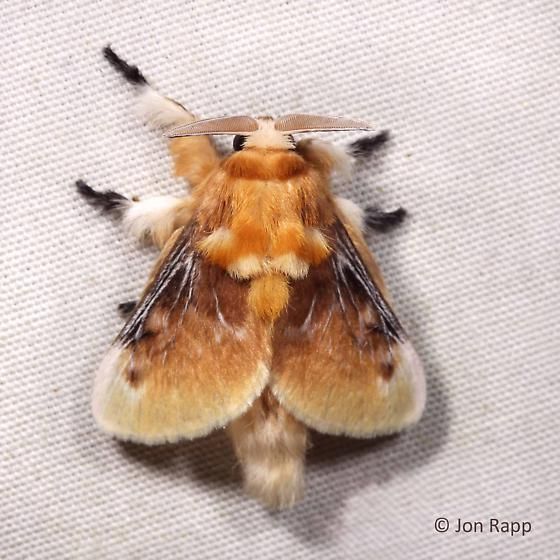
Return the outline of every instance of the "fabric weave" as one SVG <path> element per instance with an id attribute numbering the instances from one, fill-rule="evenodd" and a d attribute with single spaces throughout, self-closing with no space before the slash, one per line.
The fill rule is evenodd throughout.
<path id="1" fill-rule="evenodd" d="M 194 558 L 265 559 L 552 558 L 560 546 L 558 509 L 560 315 L 559 139 L 560 125 L 558 2 L 548 1 L 426 2 L 307 1 L 106 1 L 20 0 L 0 4 L 1 239 L 0 432 L 0 558 L 14 559 Z M 371 238 L 399 314 L 423 360 L 428 376 L 428 404 L 420 425 L 401 436 L 370 442 L 316 436 L 308 463 L 306 500 L 291 511 L 271 514 L 243 495 L 231 451 L 223 431 L 198 441 L 154 448 L 118 443 L 98 431 L 89 410 L 93 373 L 121 324 L 115 307 L 139 294 L 156 253 L 127 239 L 117 223 L 100 215 L 78 198 L 72 182 L 81 177 L 96 187 L 134 194 L 180 193 L 185 186 L 170 177 L 170 159 L 161 136 L 144 128 L 133 114 L 133 92 L 100 56 L 107 42 L 157 86 L 202 117 L 302 113 L 341 115 L 363 119 L 391 132 L 393 140 L 368 163 L 360 165 L 353 181 L 337 180 L 336 191 L 362 204 L 406 207 L 410 216 L 399 231 Z M 437 534 L 433 523 L 438 519 L 532 521 L 530 535 L 482 534 Z M 359 132 L 321 135 L 341 143 L 360 137 Z M 218 140 L 225 150 L 232 138 Z"/>

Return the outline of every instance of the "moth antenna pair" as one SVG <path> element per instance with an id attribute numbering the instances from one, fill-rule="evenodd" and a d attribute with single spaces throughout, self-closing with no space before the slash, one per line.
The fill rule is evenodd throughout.
<path id="1" fill-rule="evenodd" d="M 386 132 L 360 139 L 341 150 L 316 139 L 295 140 L 294 135 L 309 131 L 368 129 L 362 120 L 312 115 L 289 115 L 277 118 L 241 116 L 200 120 L 180 104 L 159 94 L 136 66 L 128 64 L 108 46 L 103 53 L 112 66 L 135 87 L 144 119 L 166 132 L 176 175 L 189 182 L 190 192 L 181 197 L 126 197 L 113 191 L 98 191 L 78 180 L 78 192 L 103 212 L 119 215 L 130 233 L 163 249 L 140 300 L 120 305 L 129 316 L 96 373 L 92 404 L 95 420 L 104 431 L 122 439 L 151 444 L 201 437 L 218 428 L 227 428 L 249 493 L 273 509 L 289 507 L 302 497 L 308 429 L 354 437 L 372 437 L 401 430 L 419 421 L 425 402 L 425 382 L 421 364 L 402 325 L 394 313 L 380 272 L 363 238 L 365 228 L 385 230 L 403 221 L 403 209 L 388 214 L 371 207 L 364 210 L 349 200 L 335 197 L 330 190 L 330 174 L 353 159 L 366 157 L 386 141 Z M 235 134 L 233 154 L 219 157 L 209 137 L 216 134 Z"/>

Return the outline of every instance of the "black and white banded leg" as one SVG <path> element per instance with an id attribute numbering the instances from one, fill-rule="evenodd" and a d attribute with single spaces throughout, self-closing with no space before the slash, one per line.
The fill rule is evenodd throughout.
<path id="1" fill-rule="evenodd" d="M 354 227 L 363 232 L 369 231 L 381 233 L 387 232 L 395 228 L 403 222 L 406 216 L 406 212 L 404 208 L 400 207 L 393 211 L 386 212 L 374 206 L 369 206 L 364 209 L 348 198 L 336 197 L 335 200 L 338 207 Z"/>
<path id="2" fill-rule="evenodd" d="M 178 102 L 159 93 L 149 82 L 137 66 L 129 64 L 117 55 L 109 45 L 103 49 L 104 56 L 114 69 L 133 86 L 137 94 L 137 114 L 145 121 L 155 127 L 163 130 L 192 122 L 196 117 Z"/>
<path id="3" fill-rule="evenodd" d="M 130 199 L 123 195 L 112 190 L 100 191 L 94 189 L 82 180 L 76 181 L 76 187 L 80 195 L 84 197 L 91 205 L 101 210 L 101 212 L 121 218 L 126 228 L 134 237 L 144 240 L 152 238 L 157 234 L 161 235 L 161 228 L 166 227 L 164 222 L 174 221 L 174 215 L 179 204 L 184 201 L 174 197 L 159 196 L 140 200 L 135 198 Z M 136 307 L 137 301 L 131 300 L 118 304 L 118 311 L 123 318 L 127 318 Z"/>
<path id="4" fill-rule="evenodd" d="M 374 232 L 384 233 L 392 230 L 402 224 L 407 214 L 404 208 L 400 207 L 393 211 L 384 211 L 374 206 L 367 206 L 364 211 L 364 218 L 365 226 L 370 230 Z"/>
<path id="5" fill-rule="evenodd" d="M 356 159 L 365 159 L 373 155 L 373 153 L 386 144 L 390 137 L 388 131 L 381 131 L 380 133 L 373 135 L 365 136 L 358 139 L 347 146 L 347 151 L 350 156 Z"/>
<path id="6" fill-rule="evenodd" d="M 84 197 L 86 201 L 106 214 L 111 214 L 120 218 L 126 231 L 135 238 L 142 241 L 149 241 L 161 247 L 177 227 L 185 224 L 178 224 L 176 218 L 179 212 L 189 206 L 189 197 L 180 198 L 169 195 L 149 196 L 140 198 L 136 197 L 130 198 L 111 190 L 101 191 L 94 189 L 84 181 L 80 179 L 75 183 L 79 194 Z"/>
<path id="7" fill-rule="evenodd" d="M 80 179 L 75 184 L 79 194 L 91 205 L 99 209 L 104 213 L 121 214 L 129 207 L 132 201 L 125 196 L 112 190 L 102 191 L 95 190 L 84 181 Z"/>
<path id="8" fill-rule="evenodd" d="M 393 211 L 384 211 L 375 206 L 367 206 L 364 210 L 351 200 L 338 197 L 336 200 L 338 205 L 354 226 L 358 228 L 363 232 L 369 231 L 383 233 L 390 231 L 400 225 L 404 220 L 407 214 L 404 208 L 400 207 Z M 346 152 L 354 161 L 361 160 L 371 157 L 374 153 L 386 144 L 390 137 L 388 131 L 383 131 L 377 134 L 363 137 L 356 140 L 347 146 Z"/>

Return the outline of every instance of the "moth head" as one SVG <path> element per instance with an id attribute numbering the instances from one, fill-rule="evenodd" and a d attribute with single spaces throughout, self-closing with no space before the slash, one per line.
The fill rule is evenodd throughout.
<path id="1" fill-rule="evenodd" d="M 275 149 L 286 150 L 295 149 L 294 133 L 360 130 L 373 130 L 366 122 L 342 117 L 333 117 L 303 114 L 291 114 L 274 119 L 268 116 L 254 118 L 249 116 L 237 116 L 206 119 L 200 120 L 174 128 L 166 132 L 167 138 L 172 138 L 205 135 L 234 135 L 233 148 L 237 151 L 248 148 Z"/>

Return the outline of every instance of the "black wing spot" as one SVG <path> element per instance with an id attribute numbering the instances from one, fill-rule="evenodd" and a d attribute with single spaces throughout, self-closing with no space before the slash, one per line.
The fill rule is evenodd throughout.
<path id="1" fill-rule="evenodd" d="M 148 83 L 144 76 L 137 66 L 130 65 L 113 51 L 110 45 L 107 45 L 103 50 L 104 56 L 117 72 L 121 74 L 127 81 L 135 85 L 143 85 Z"/>
<path id="2" fill-rule="evenodd" d="M 92 206 L 99 208 L 104 212 L 119 212 L 125 209 L 130 202 L 128 198 L 121 194 L 111 190 L 103 191 L 97 191 L 90 186 L 84 181 L 80 179 L 75 182 L 76 187 L 80 195 L 84 197 Z"/>
<path id="3" fill-rule="evenodd" d="M 125 370 L 125 375 L 128 382 L 131 386 L 135 388 L 140 384 L 141 380 L 141 376 L 138 370 L 134 368 L 130 368 L 130 369 Z"/>
<path id="4" fill-rule="evenodd" d="M 389 131 L 383 131 L 378 134 L 373 136 L 365 136 L 351 143 L 348 148 L 350 155 L 356 158 L 367 158 L 377 149 L 386 143 L 389 139 Z"/>

